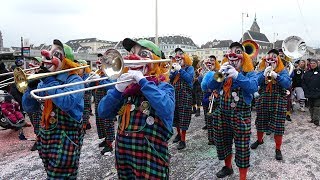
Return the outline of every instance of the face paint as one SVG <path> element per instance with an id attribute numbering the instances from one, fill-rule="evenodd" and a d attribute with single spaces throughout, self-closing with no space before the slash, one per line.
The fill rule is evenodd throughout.
<path id="1" fill-rule="evenodd" d="M 240 68 L 243 57 L 243 50 L 239 47 L 232 47 L 228 53 L 226 55 L 227 59 L 228 57 L 229 64 L 233 66 L 234 68 L 238 69 Z"/>
<path id="2" fill-rule="evenodd" d="M 179 63 L 179 64 L 182 68 L 184 65 L 184 53 L 180 51 L 177 51 L 177 52 L 174 58 L 175 58 L 176 62 Z"/>
<path id="3" fill-rule="evenodd" d="M 215 69 L 215 59 L 213 58 L 209 58 L 207 62 L 206 61 L 206 66 L 207 66 L 210 71 L 211 69 L 211 71 Z"/>
<path id="4" fill-rule="evenodd" d="M 145 48 L 140 46 L 141 45 L 135 45 L 131 50 L 129 54 L 131 54 L 126 58 L 129 60 L 140 60 L 138 59 L 145 60 L 149 60 L 153 58 L 152 56 L 152 52 Z M 153 65 L 150 63 L 151 64 L 138 65 L 140 64 L 134 65 L 129 66 L 129 70 L 134 70 L 141 71 L 143 75 L 145 75 L 151 70 Z"/>
<path id="5" fill-rule="evenodd" d="M 278 61 L 277 56 L 277 55 L 278 54 L 270 53 L 266 56 L 266 66 L 269 67 L 267 66 L 272 66 L 272 67 L 274 70 L 277 66 Z"/>

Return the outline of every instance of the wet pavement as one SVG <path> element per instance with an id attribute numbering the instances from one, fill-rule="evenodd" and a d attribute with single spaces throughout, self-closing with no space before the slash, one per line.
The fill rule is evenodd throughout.
<path id="1" fill-rule="evenodd" d="M 283 139 L 282 152 L 285 160 L 281 161 L 275 161 L 275 147 L 273 135 L 265 136 L 263 145 L 259 146 L 258 149 L 251 151 L 251 165 L 248 175 L 248 179 L 256 180 L 267 179 L 296 179 L 311 180 L 320 179 L 320 128 L 308 122 L 310 119 L 308 112 L 299 112 L 295 111 L 292 116 L 292 122 L 286 122 L 286 131 Z M 172 144 L 171 140 L 169 145 L 170 153 L 172 156 L 170 164 L 170 179 L 202 179 L 216 179 L 215 173 L 223 167 L 224 163 L 218 160 L 215 146 L 211 146 L 207 145 L 207 136 L 206 131 L 200 129 L 204 126 L 203 111 L 201 117 L 193 117 L 190 128 L 187 132 L 187 148 L 179 151 L 176 148 L 177 144 Z M 45 179 L 46 175 L 41 161 L 36 150 L 33 153 L 30 149 L 34 142 L 35 136 L 32 131 L 32 127 L 25 128 L 26 137 L 30 140 L 24 141 L 18 140 L 18 132 L 11 130 L 4 130 L 0 129 L 0 179 L 20 180 L 23 179 Z M 98 144 L 102 141 L 98 139 L 95 127 L 87 131 L 82 149 L 80 161 L 79 174 L 78 179 L 88 180 L 95 179 L 117 179 L 116 170 L 114 167 L 114 152 L 103 156 L 99 152 Z M 252 117 L 252 133 L 251 140 L 253 143 L 256 139 L 255 127 L 254 125 L 255 113 L 253 110 Z M 233 165 L 235 172 L 233 175 L 224 179 L 238 179 L 239 175 L 238 171 L 233 160 Z M 90 120 L 93 125 L 94 119 L 94 115 Z"/>

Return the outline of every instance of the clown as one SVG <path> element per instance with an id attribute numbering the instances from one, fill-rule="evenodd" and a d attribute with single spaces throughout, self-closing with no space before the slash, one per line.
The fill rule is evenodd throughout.
<path id="1" fill-rule="evenodd" d="M 188 129 L 191 121 L 192 105 L 192 89 L 193 85 L 192 85 L 194 77 L 194 69 L 192 65 L 192 61 L 188 55 L 180 48 L 176 48 L 175 51 L 176 55 L 175 56 L 175 61 L 172 66 L 172 72 L 170 78 L 171 83 L 175 89 L 175 99 L 176 99 L 174 115 L 174 126 L 177 130 L 177 134 L 173 142 L 174 143 L 180 142 L 179 143 L 176 149 L 180 150 L 186 148 L 186 132 Z"/>
<path id="2" fill-rule="evenodd" d="M 26 91 L 23 96 L 23 106 L 28 113 L 34 112 L 39 110 L 41 105 L 42 113 L 39 132 L 37 139 L 38 150 L 46 171 L 48 179 L 76 179 L 79 164 L 80 152 L 84 134 L 82 122 L 82 118 L 84 106 L 84 94 L 81 92 L 46 100 L 42 105 L 35 99 L 31 98 L 30 91 L 37 88 L 42 88 L 51 87 L 59 85 L 73 83 L 82 81 L 81 77 L 77 75 L 77 71 L 71 71 L 56 75 L 42 78 L 41 80 L 35 80 L 29 83 Z M 38 73 L 59 71 L 63 69 L 69 69 L 79 66 L 74 61 L 73 63 L 74 58 L 72 53 L 72 49 L 68 46 L 63 44 L 58 40 L 54 40 L 50 51 L 43 50 L 41 53 L 43 57 L 41 69 Z M 46 91 L 38 94 L 41 96 L 52 95 L 65 92 L 74 91 L 85 87 L 81 84 L 68 87 L 69 88 L 60 88 Z"/>
<path id="3" fill-rule="evenodd" d="M 83 121 L 83 128 L 86 130 L 91 129 L 91 125 L 89 120 L 91 111 L 91 103 L 92 91 L 90 90 L 84 92 L 84 104 Z M 89 74 L 91 71 L 89 67 L 85 67 L 87 68 L 80 69 L 78 73 L 80 77 L 84 80 L 86 80 L 89 76 Z M 80 60 L 74 60 L 81 66 L 85 66 L 87 65 L 87 61 L 79 59 Z M 85 84 L 85 87 L 89 86 L 87 85 L 89 84 Z"/>
<path id="4" fill-rule="evenodd" d="M 224 160 L 225 166 L 216 174 L 218 178 L 223 178 L 232 174 L 233 174 L 232 163 L 232 150 L 233 140 L 235 143 L 235 160 L 236 164 L 239 168 L 241 180 L 246 179 L 247 172 L 250 165 L 249 161 L 250 157 L 250 148 L 251 122 L 251 102 L 253 97 L 253 93 L 257 91 L 258 87 L 257 80 L 252 61 L 249 56 L 245 53 L 242 44 L 235 42 L 230 45 L 230 50 L 223 61 L 219 71 L 223 74 L 225 78 L 222 82 L 215 79 L 215 72 L 208 82 L 207 89 L 216 90 L 220 94 L 217 107 L 213 113 L 215 136 L 215 141 L 217 149 L 218 157 L 220 160 Z"/>
<path id="5" fill-rule="evenodd" d="M 115 139 L 114 121 L 108 120 L 99 116 L 98 113 L 98 106 L 100 102 L 101 99 L 106 95 L 108 90 L 114 88 L 114 86 L 108 86 L 105 88 L 99 88 L 95 90 L 95 112 L 97 131 L 99 139 L 104 139 L 99 145 L 99 147 L 103 147 L 103 148 L 100 153 L 103 155 L 107 152 L 112 152 L 113 150 L 112 144 Z M 98 54 L 98 58 L 96 62 L 96 66 L 98 71 L 96 72 L 96 76 L 94 76 L 90 79 L 94 79 L 100 77 L 102 78 L 107 76 L 103 72 L 102 68 L 102 64 L 103 56 L 102 54 Z M 97 81 L 95 83 L 91 83 L 90 86 L 95 86 L 112 83 L 112 81 L 108 79 Z"/>
<path id="6" fill-rule="evenodd" d="M 257 117 L 255 122 L 257 131 L 257 136 L 258 140 L 251 145 L 251 149 L 256 149 L 259 145 L 263 144 L 263 138 L 264 132 L 269 132 L 274 133 L 274 137 L 276 146 L 275 150 L 276 154 L 275 156 L 276 160 L 282 160 L 281 147 L 282 141 L 282 137 L 284 133 L 284 128 L 286 117 L 287 100 L 286 97 L 287 96 L 286 91 L 291 85 L 291 80 L 281 60 L 278 50 L 273 49 L 268 52 L 268 55 L 264 58 L 260 64 L 259 70 L 261 71 L 258 75 L 258 80 L 260 88 L 259 92 L 260 96 L 257 100 L 256 104 L 257 110 Z"/>
<path id="7" fill-rule="evenodd" d="M 217 103 L 216 99 L 218 98 L 218 94 L 217 91 L 212 91 L 212 90 L 208 88 L 208 82 L 212 76 L 214 72 L 216 72 L 220 69 L 220 65 L 215 56 L 213 55 L 212 54 L 209 58 L 204 61 L 204 63 L 205 67 L 209 70 L 203 76 L 199 76 L 199 80 L 201 83 L 201 88 L 204 94 L 204 96 L 202 102 L 204 111 L 205 123 L 205 127 L 201 129 L 208 129 L 208 145 L 213 145 L 215 144 L 214 139 L 214 132 L 212 115 L 208 114 L 210 109 L 209 110 L 210 103 L 214 103 L 213 108 Z"/>
<path id="8" fill-rule="evenodd" d="M 109 90 L 107 95 L 99 102 L 98 113 L 100 117 L 110 119 L 114 118 L 118 114 L 120 115 L 118 126 L 115 152 L 116 164 L 119 179 L 169 179 L 169 160 L 168 141 L 171 137 L 173 133 L 172 126 L 174 111 L 174 90 L 172 86 L 166 82 L 166 74 L 162 74 L 163 70 L 161 65 L 157 64 L 140 64 L 142 65 L 130 66 L 127 73 L 122 74 L 117 81 L 131 80 L 133 81 L 121 82 L 117 83 L 114 89 Z M 161 53 L 160 48 L 150 41 L 144 40 L 134 41 L 128 38 L 123 40 L 123 47 L 130 53 L 124 59 L 131 60 L 136 60 L 151 59 L 156 61 L 160 59 Z"/>

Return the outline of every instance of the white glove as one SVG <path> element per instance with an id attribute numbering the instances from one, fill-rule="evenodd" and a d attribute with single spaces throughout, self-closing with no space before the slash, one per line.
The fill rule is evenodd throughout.
<path id="1" fill-rule="evenodd" d="M 219 72 L 226 72 L 226 71 L 228 68 L 229 63 L 227 62 L 226 62 L 222 65 L 221 66 Z"/>
<path id="2" fill-rule="evenodd" d="M 264 76 L 267 77 L 268 73 L 272 70 L 272 66 L 269 66 L 265 68 L 264 72 Z"/>
<path id="3" fill-rule="evenodd" d="M 131 70 L 129 70 L 128 73 L 128 75 L 129 73 L 138 84 L 140 80 L 146 77 L 142 74 L 142 72 L 141 71 Z"/>
<path id="4" fill-rule="evenodd" d="M 125 82 L 121 83 L 115 85 L 115 88 L 120 92 L 124 92 L 124 91 L 128 85 L 131 85 L 129 84 L 133 83 L 133 79 L 132 75 L 128 73 L 125 73 L 121 75 L 117 80 L 117 81 L 132 80 L 132 81 Z"/>
<path id="5" fill-rule="evenodd" d="M 180 64 L 176 63 L 173 63 L 172 66 L 173 71 L 179 71 L 181 68 Z"/>
<path id="6" fill-rule="evenodd" d="M 239 73 L 238 72 L 233 66 L 229 65 L 228 64 L 228 69 L 226 73 L 227 74 L 229 75 L 227 76 L 228 78 L 231 77 L 234 79 L 236 79 L 237 78 Z"/>
<path id="7" fill-rule="evenodd" d="M 257 98 L 261 95 L 257 92 L 254 93 L 254 98 Z"/>
<path id="8" fill-rule="evenodd" d="M 100 76 L 96 74 L 92 76 L 91 76 L 89 80 L 97 79 L 101 77 Z"/>
<path id="9" fill-rule="evenodd" d="M 271 71 L 270 76 L 274 79 L 276 79 L 278 75 L 275 71 Z"/>

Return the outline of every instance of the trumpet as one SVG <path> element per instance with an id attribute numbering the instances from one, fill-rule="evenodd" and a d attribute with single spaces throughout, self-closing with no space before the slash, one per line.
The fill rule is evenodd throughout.
<path id="1" fill-rule="evenodd" d="M 271 68 L 269 72 L 267 72 L 266 80 L 266 84 L 268 84 L 268 83 L 273 81 L 273 79 L 271 75 L 271 73 L 273 70 L 273 68 Z"/>
<path id="2" fill-rule="evenodd" d="M 170 62 L 170 66 L 172 66 L 172 59 L 152 60 L 123 60 L 122 56 L 117 50 L 113 49 L 108 49 L 105 53 L 102 59 L 101 64 L 101 70 L 105 73 L 106 77 L 99 78 L 90 80 L 72 83 L 44 88 L 32 90 L 30 93 L 32 97 L 38 100 L 43 100 L 55 98 L 67 95 L 86 91 L 115 85 L 121 83 L 135 81 L 132 79 L 121 81 L 90 87 L 68 92 L 60 93 L 48 96 L 39 96 L 35 93 L 44 92 L 50 90 L 73 86 L 76 85 L 89 83 L 99 81 L 106 79 L 114 79 L 119 77 L 123 73 L 124 67 L 127 67 L 147 64 L 152 63 L 166 63 Z M 70 71 L 78 69 L 88 67 L 86 66 L 82 66 L 80 67 L 67 70 Z M 45 76 L 50 76 L 54 73 L 43 73 L 48 75 L 42 75 Z M 58 72 L 53 72 L 56 74 L 63 73 L 60 71 Z M 171 68 L 168 68 L 169 72 Z"/>
<path id="3" fill-rule="evenodd" d="M 228 69 L 225 69 L 220 72 L 221 71 L 219 71 L 214 74 L 214 79 L 218 82 L 223 82 L 226 77 L 227 77 L 227 73 Z"/>

